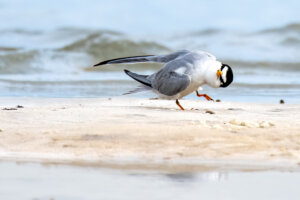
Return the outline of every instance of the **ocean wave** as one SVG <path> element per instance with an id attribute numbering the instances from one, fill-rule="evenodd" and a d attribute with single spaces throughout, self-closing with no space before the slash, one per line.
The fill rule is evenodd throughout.
<path id="1" fill-rule="evenodd" d="M 40 35 L 44 33 L 41 31 L 26 30 L 24 29 L 7 29 L 5 30 L 0 30 L 0 33 L 3 34 L 15 34 L 30 35 Z"/>
<path id="2" fill-rule="evenodd" d="M 300 24 L 291 24 L 286 26 L 272 29 L 263 30 L 253 35 L 245 34 L 227 30 L 215 29 L 207 29 L 195 31 L 180 35 L 170 35 L 167 37 L 156 37 L 150 38 L 142 37 L 138 38 L 114 31 L 102 30 L 95 30 L 71 28 L 63 28 L 53 31 L 46 32 L 38 31 L 15 30 L 2 32 L 8 38 L 12 33 L 16 40 L 11 43 L 5 43 L 0 48 L 0 74 L 6 74 L 15 73 L 19 74 L 48 72 L 53 73 L 78 73 L 86 71 L 115 71 L 123 69 L 125 65 L 112 66 L 100 68 L 91 68 L 93 64 L 102 60 L 120 57 L 148 54 L 163 54 L 182 49 L 202 49 L 210 52 L 216 55 L 218 59 L 237 68 L 269 69 L 295 71 L 300 72 L 300 61 L 297 49 L 300 48 L 300 34 L 291 34 L 290 31 L 300 32 Z M 130 65 L 130 68 L 140 71 L 155 70 L 160 68 L 162 64 L 139 64 L 137 65 Z M 289 30 L 289 32 L 273 36 L 273 32 L 281 32 L 284 30 Z M 35 42 L 33 46 L 29 47 L 27 46 Z M 23 42 L 19 43 L 18 42 L 21 38 Z"/>
<path id="3" fill-rule="evenodd" d="M 32 74 L 55 73 L 59 74 L 64 73 L 78 73 L 83 70 L 90 63 L 92 63 L 91 59 L 88 55 L 74 52 L 67 53 L 50 50 L 23 50 L 21 51 L 7 53 L 0 55 L 0 74 Z"/>
<path id="4" fill-rule="evenodd" d="M 300 46 L 300 37 L 287 37 L 281 41 L 281 44 L 285 46 L 289 46 L 298 47 Z"/>
<path id="5" fill-rule="evenodd" d="M 15 52 L 2 55 L 0 55 L 0 74 L 23 73 L 21 74 L 31 73 L 29 72 L 34 71 L 38 72 L 42 70 L 42 68 L 38 68 L 33 61 L 38 55 L 38 51 L 21 51 L 19 52 Z"/>
<path id="6" fill-rule="evenodd" d="M 39 80 L 21 80 L 5 79 L 1 79 L 0 77 L 0 83 L 6 83 L 12 85 L 29 85 L 33 86 L 52 85 L 52 86 L 59 85 L 71 85 L 75 86 L 92 85 L 90 86 L 97 85 L 107 84 L 110 85 L 116 85 L 128 84 L 130 85 L 135 83 L 131 80 L 130 79 L 126 80 L 113 79 L 109 80 L 68 80 L 62 81 L 64 80 L 56 81 L 58 80 L 52 81 L 54 80 L 50 81 L 44 80 L 43 81 Z"/>
<path id="7" fill-rule="evenodd" d="M 253 89 L 257 88 L 262 89 L 295 89 L 300 90 L 300 84 L 281 84 L 283 83 L 278 84 L 274 83 L 270 84 L 258 83 L 260 84 L 255 84 L 249 83 L 251 84 L 243 83 L 234 83 L 233 82 L 232 87 L 241 88 L 246 88 Z"/>
<path id="8" fill-rule="evenodd" d="M 254 62 L 275 62 L 279 63 L 292 62 L 300 62 L 300 57 L 298 52 L 300 51 L 300 24 L 294 24 L 286 26 L 272 29 L 267 29 L 260 31 L 246 32 L 234 30 L 216 29 L 207 29 L 196 31 L 191 31 L 184 34 L 178 33 L 176 37 L 174 36 L 168 39 L 158 39 L 159 42 L 173 49 L 201 49 L 210 52 L 215 55 L 221 60 L 238 60 Z"/>
<path id="9" fill-rule="evenodd" d="M 1 53 L 10 52 L 15 52 L 19 50 L 20 50 L 20 48 L 12 47 L 6 47 L 2 46 L 2 48 L 0 45 L 0 55 Z"/>
<path id="10" fill-rule="evenodd" d="M 99 32 L 97 33 L 93 33 L 84 38 L 74 42 L 64 47 L 59 49 L 59 51 L 74 52 L 82 52 L 86 53 L 90 55 L 96 59 L 107 59 L 117 57 L 121 57 L 133 55 L 149 54 L 154 53 L 170 52 L 169 48 L 158 43 L 157 42 L 141 41 L 132 40 L 122 35 L 113 33 L 103 32 Z"/>
<path id="11" fill-rule="evenodd" d="M 202 36 L 211 36 L 222 32 L 224 30 L 216 29 L 209 29 L 211 28 L 207 29 L 195 31 L 192 31 L 181 36 L 186 37 L 193 37 L 197 36 L 195 37 Z"/>
<path id="12" fill-rule="evenodd" d="M 293 32 L 300 33 L 300 23 L 292 23 L 281 27 L 275 28 L 271 28 L 262 30 L 257 33 L 276 33 L 280 34 L 289 32 Z"/>
<path id="13" fill-rule="evenodd" d="M 233 60 L 224 60 L 223 63 L 229 64 L 229 65 L 234 67 L 235 68 L 250 68 L 254 70 L 262 69 L 263 70 L 275 70 L 282 71 L 280 70 L 289 71 L 300 72 L 300 62 L 281 62 L 263 61 L 251 61 Z"/>

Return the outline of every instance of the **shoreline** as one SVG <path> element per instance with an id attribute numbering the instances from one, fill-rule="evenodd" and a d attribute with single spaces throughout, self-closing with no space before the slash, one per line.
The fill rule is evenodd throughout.
<path id="1" fill-rule="evenodd" d="M 298 171 L 300 167 L 300 104 L 278 104 L 223 102 L 209 102 L 202 100 L 181 100 L 180 103 L 187 111 L 180 111 L 174 101 L 125 98 L 77 98 L 63 99 L 41 98 L 0 98 L 0 137 L 0 161 L 37 162 L 51 164 L 73 164 L 71 165 L 111 168 L 178 171 L 209 170 L 264 170 L 273 169 L 277 170 Z M 14 110 L 2 110 L 6 108 L 14 108 L 18 105 L 25 107 Z"/>
<path id="2" fill-rule="evenodd" d="M 195 173 L 202 172 L 202 173 L 215 171 L 222 172 L 260 172 L 269 171 L 292 172 L 300 173 L 300 164 L 295 163 L 288 160 L 274 161 L 250 160 L 230 160 L 226 159 L 222 160 L 218 159 L 212 160 L 193 158 L 184 158 L 168 160 L 164 159 L 147 160 L 143 160 L 143 158 L 125 158 L 123 157 L 111 159 L 107 158 L 101 159 L 96 158 L 92 159 L 73 157 L 69 155 L 59 158 L 50 154 L 45 155 L 26 153 L 16 153 L 18 154 L 1 152 L 0 155 L 0 163 L 16 163 L 21 165 L 26 164 L 39 164 L 43 166 L 66 166 L 96 168 L 131 171 L 147 171 L 167 173 Z"/>

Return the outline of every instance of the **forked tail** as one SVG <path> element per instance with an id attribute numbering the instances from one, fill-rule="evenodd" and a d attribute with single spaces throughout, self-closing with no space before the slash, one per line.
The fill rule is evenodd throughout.
<path id="1" fill-rule="evenodd" d="M 129 76 L 135 80 L 143 84 L 144 85 L 148 86 L 148 87 L 152 88 L 151 81 L 146 78 L 149 76 L 145 75 L 141 75 L 131 72 L 130 71 L 125 69 L 124 72 Z"/>

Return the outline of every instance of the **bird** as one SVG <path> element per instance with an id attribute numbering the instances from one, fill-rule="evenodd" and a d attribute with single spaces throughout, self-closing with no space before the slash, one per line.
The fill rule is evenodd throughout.
<path id="1" fill-rule="evenodd" d="M 226 88 L 233 82 L 233 72 L 230 66 L 217 60 L 215 56 L 207 52 L 200 50 L 182 50 L 173 53 L 162 55 L 148 55 L 125 57 L 118 58 L 102 61 L 94 65 L 94 67 L 103 65 L 129 63 L 149 63 L 153 62 L 160 63 L 165 63 L 159 71 L 149 75 L 141 75 L 125 69 L 124 72 L 130 77 L 141 84 L 139 87 L 124 94 L 129 94 L 143 91 L 150 90 L 157 94 L 159 99 L 165 99 L 174 100 L 181 110 L 184 110 L 179 101 L 183 97 L 188 95 L 194 91 L 198 97 L 203 97 L 210 101 L 214 100 L 206 94 L 199 94 L 198 90 L 202 85 L 206 84 L 213 88 Z"/>

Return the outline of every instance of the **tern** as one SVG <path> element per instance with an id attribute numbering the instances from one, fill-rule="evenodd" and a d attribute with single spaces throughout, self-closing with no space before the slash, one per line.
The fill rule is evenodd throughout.
<path id="1" fill-rule="evenodd" d="M 150 75 L 142 75 L 131 72 L 128 70 L 124 70 L 127 75 L 141 84 L 142 85 L 138 88 L 125 94 L 129 94 L 146 90 L 151 90 L 157 94 L 159 98 L 176 100 L 176 104 L 183 110 L 185 109 L 179 104 L 179 99 L 195 91 L 198 97 L 205 97 L 209 102 L 214 100 L 206 94 L 199 94 L 198 90 L 202 85 L 206 84 L 214 88 L 224 88 L 230 85 L 233 80 L 233 73 L 230 66 L 217 60 L 215 56 L 207 52 L 198 50 L 192 51 L 184 50 L 165 55 L 150 55 L 125 57 L 102 61 L 94 65 L 94 67 L 102 65 L 128 63 L 148 63 L 152 62 L 165 63 L 163 67 L 158 71 Z"/>

